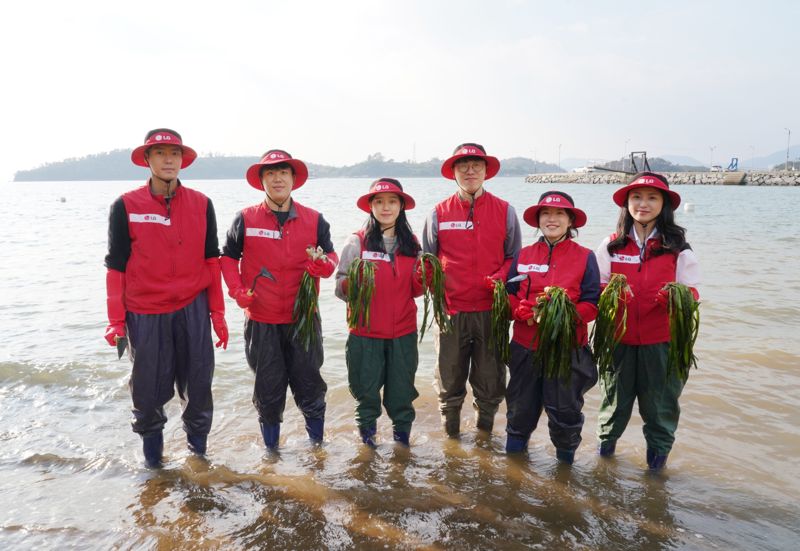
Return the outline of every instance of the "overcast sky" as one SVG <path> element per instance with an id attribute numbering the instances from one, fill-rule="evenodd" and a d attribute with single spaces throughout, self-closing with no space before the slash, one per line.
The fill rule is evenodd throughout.
<path id="1" fill-rule="evenodd" d="M 182 133 L 185 143 L 204 153 L 257 155 L 270 148 L 280 147 L 307 161 L 335 165 L 352 164 L 377 151 L 394 160 L 444 158 L 462 141 L 478 141 L 498 157 L 524 156 L 552 162 L 570 157 L 617 158 L 633 148 L 655 154 L 690 155 L 708 165 L 712 151 L 715 164 L 736 155 L 744 159 L 786 149 L 787 127 L 792 130 L 792 143 L 800 143 L 800 31 L 800 2 L 608 1 L 325 1 L 29 1 L 0 5 L 0 70 L 3 76 L 0 100 L 0 178 L 10 180 L 14 171 L 68 158 L 139 145 L 148 129 L 167 125 Z"/>

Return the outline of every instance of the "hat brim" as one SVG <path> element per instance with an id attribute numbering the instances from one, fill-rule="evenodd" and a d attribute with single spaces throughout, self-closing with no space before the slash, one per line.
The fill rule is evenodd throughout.
<path id="1" fill-rule="evenodd" d="M 370 200 L 376 195 L 380 193 L 391 193 L 400 196 L 404 201 L 404 206 L 403 210 L 412 210 L 415 206 L 415 200 L 411 196 L 404 192 L 396 191 L 375 191 L 362 196 L 356 202 L 358 208 L 367 213 L 371 213 L 371 207 Z"/>
<path id="2" fill-rule="evenodd" d="M 146 151 L 150 148 L 160 144 L 150 144 L 146 145 L 142 145 L 134 149 L 131 154 L 131 159 L 134 165 L 145 167 L 149 167 L 145 155 Z M 165 145 L 173 145 L 181 148 L 182 152 L 182 158 L 181 169 L 186 168 L 194 162 L 198 156 L 195 150 L 185 145 L 169 144 L 162 144 Z"/>
<path id="3" fill-rule="evenodd" d="M 294 182 L 291 190 L 295 190 L 302 186 L 308 179 L 308 170 L 305 164 L 300 159 L 282 159 L 274 162 L 259 162 L 249 167 L 246 173 L 246 180 L 251 186 L 260 191 L 264 190 L 263 184 L 259 174 L 261 167 L 268 166 L 276 164 L 285 163 L 289 164 L 293 168 L 294 174 Z"/>
<path id="4" fill-rule="evenodd" d="M 650 184 L 632 183 L 616 191 L 613 195 L 613 200 L 619 207 L 624 207 L 629 193 L 631 190 L 639 188 L 648 187 L 666 192 L 670 199 L 672 210 L 676 209 L 681 204 L 681 198 L 679 194 L 672 190 Z"/>
<path id="5" fill-rule="evenodd" d="M 584 226 L 587 221 L 587 216 L 584 211 L 575 207 L 570 207 L 546 205 L 538 205 L 538 204 L 530 207 L 524 211 L 523 216 L 524 221 L 530 226 L 535 228 L 539 228 L 539 211 L 543 208 L 547 207 L 554 208 L 559 208 L 572 213 L 574 217 L 574 221 L 572 225 L 576 229 Z"/>
<path id="6" fill-rule="evenodd" d="M 481 159 L 486 162 L 486 175 L 483 180 L 488 180 L 497 175 L 500 169 L 500 161 L 495 157 L 486 155 L 482 156 L 471 154 L 456 154 L 444 161 L 441 168 L 441 175 L 450 180 L 455 180 L 454 163 L 460 159 L 466 157 L 473 157 Z"/>

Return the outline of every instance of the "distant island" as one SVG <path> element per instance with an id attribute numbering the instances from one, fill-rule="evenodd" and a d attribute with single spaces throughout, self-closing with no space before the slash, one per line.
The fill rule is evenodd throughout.
<path id="1" fill-rule="evenodd" d="M 130 160 L 131 150 L 116 150 L 52 163 L 29 170 L 22 170 L 15 173 L 14 182 L 37 181 L 139 180 L 147 171 L 132 164 Z M 311 163 L 307 163 L 311 178 L 329 178 L 358 177 L 375 178 L 384 176 L 403 177 L 439 177 L 442 160 L 435 158 L 425 162 L 398 161 L 387 159 L 380 153 L 374 153 L 361 162 L 353 165 L 337 167 Z M 186 179 L 242 179 L 247 168 L 258 161 L 259 157 L 208 155 L 199 157 L 192 165 L 180 173 Z M 526 176 L 532 173 L 549 173 L 566 172 L 555 165 L 520 157 L 514 157 L 501 160 L 500 176 Z"/>
<path id="2" fill-rule="evenodd" d="M 147 171 L 130 163 L 131 150 L 121 149 L 47 164 L 33 169 L 17 171 L 14 177 L 14 182 L 37 181 L 84 181 L 139 180 Z M 380 153 L 373 153 L 361 162 L 353 165 L 337 167 L 307 162 L 311 178 L 376 178 L 384 176 L 402 177 L 439 177 L 442 160 L 435 158 L 424 162 L 398 161 L 387 159 Z M 258 162 L 259 157 L 212 155 L 201 156 L 189 167 L 181 171 L 184 179 L 242 179 L 248 166 Z M 531 174 L 567 172 L 556 165 L 522 157 L 513 157 L 501 160 L 500 176 L 526 176 Z M 708 170 L 703 167 L 677 165 L 660 158 L 652 158 L 650 164 L 652 170 L 670 172 Z M 622 168 L 622 160 L 605 163 L 605 167 L 615 169 Z"/>

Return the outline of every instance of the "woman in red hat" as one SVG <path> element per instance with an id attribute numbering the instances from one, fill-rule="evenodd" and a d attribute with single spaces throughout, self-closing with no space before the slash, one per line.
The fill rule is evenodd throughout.
<path id="1" fill-rule="evenodd" d="M 667 362 L 670 337 L 667 300 L 668 294 L 663 288 L 668 282 L 678 282 L 691 287 L 696 299 L 700 275 L 698 259 L 685 239 L 685 229 L 674 222 L 674 211 L 680 203 L 680 196 L 669 188 L 667 179 L 662 175 L 650 172 L 643 172 L 636 175 L 631 183 L 614 193 L 613 200 L 621 208 L 616 232 L 602 242 L 596 251 L 602 284 L 606 284 L 613 273 L 624 274 L 632 292 L 627 298 L 628 315 L 626 331 L 614 354 L 614 369 L 600 376 L 601 403 L 598 422 L 599 454 L 606 457 L 614 454 L 617 441 L 624 431 L 631 416 L 634 401 L 638 400 L 640 414 L 644 422 L 643 430 L 647 444 L 647 461 L 649 469 L 658 470 L 663 468 L 673 445 L 680 412 L 678 401 L 684 385 L 680 377 L 668 375 Z"/>
<path id="2" fill-rule="evenodd" d="M 306 165 L 283 150 L 274 149 L 266 152 L 260 161 L 247 169 L 246 178 L 249 185 L 266 195 L 262 201 L 237 213 L 227 235 L 220 263 L 229 294 L 245 312 L 244 332 L 246 359 L 255 376 L 253 402 L 258 414 L 262 436 L 266 447 L 272 451 L 278 447 L 287 390 L 290 386 L 295 402 L 304 416 L 307 433 L 312 442 L 322 443 L 326 408 L 325 397 L 327 387 L 320 373 L 323 357 L 321 325 L 317 317 L 313 342 L 308 349 L 295 333 L 293 308 L 304 271 L 314 278 L 331 277 L 338 260 L 330 237 L 330 226 L 321 213 L 297 203 L 291 196 L 292 192 L 302 186 L 309 176 Z M 322 249 L 323 256 L 312 259 L 305 250 L 309 247 Z"/>
<path id="3" fill-rule="evenodd" d="M 163 428 L 167 419 L 163 407 L 173 396 L 176 388 L 184 403 L 183 424 L 189 449 L 196 454 L 205 454 L 213 413 L 211 386 L 214 367 L 214 352 L 211 334 L 212 326 L 219 339 L 216 346 L 227 347 L 228 336 L 221 283 L 216 218 L 212 202 L 204 194 L 183 186 L 178 177 L 179 171 L 192 163 L 198 155 L 183 143 L 180 135 L 172 129 L 160 128 L 147 133 L 144 144 L 134 149 L 131 156 L 133 163 L 150 169 L 151 174 L 145 185 L 124 194 L 112 204 L 109 219 L 107 266 L 107 301 L 109 321 L 105 336 L 108 343 L 122 351 L 128 338 L 133 366 L 129 384 L 133 402 L 133 430 L 142 437 L 145 460 L 150 467 L 161 466 L 163 447 Z"/>
<path id="4" fill-rule="evenodd" d="M 356 401 L 355 415 L 362 441 L 370 447 L 375 447 L 376 422 L 381 413 L 381 388 L 386 411 L 393 424 L 393 439 L 408 447 L 411 427 L 416 415 L 412 402 L 419 396 L 413 384 L 418 361 L 417 338 L 417 309 L 414 299 L 422 294 L 421 275 L 417 268 L 421 247 L 407 220 L 405 211 L 414 208 L 415 200 L 404 191 L 399 181 L 391 178 L 382 178 L 372 183 L 368 193 L 358 199 L 357 206 L 370 215 L 363 228 L 349 237 L 343 248 L 340 266 L 336 276 L 336 296 L 346 301 L 349 284 L 348 271 L 351 264 L 357 257 L 375 264 L 375 286 L 369 309 L 369 325 L 359 324 L 350 331 L 346 347 L 346 358 L 350 391 Z"/>
<path id="5" fill-rule="evenodd" d="M 573 463 L 575 451 L 581 442 L 583 396 L 597 381 L 597 369 L 588 346 L 587 323 L 595 319 L 600 291 L 598 266 L 593 252 L 572 240 L 577 234 L 577 229 L 585 225 L 587 218 L 584 212 L 576 207 L 568 193 L 549 191 L 541 195 L 539 202 L 524 212 L 523 219 L 529 225 L 538 229 L 542 235 L 538 241 L 521 249 L 509 272 L 509 282 L 507 286 L 514 323 L 509 365 L 510 377 L 506 393 L 507 411 L 507 453 L 524 451 L 544 409 L 548 417 L 550 436 L 560 462 Z M 571 354 L 571 373 L 568 381 L 544 376 L 545 366 L 540 363 L 534 364 L 533 356 L 538 344 L 538 327 L 534 310 L 536 299 L 551 286 L 562 287 L 575 305 L 578 315 L 576 334 L 577 346 Z"/>

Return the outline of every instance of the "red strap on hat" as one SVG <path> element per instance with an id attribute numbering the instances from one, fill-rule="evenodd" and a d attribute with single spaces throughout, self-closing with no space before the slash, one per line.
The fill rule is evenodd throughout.
<path id="1" fill-rule="evenodd" d="M 156 145 L 160 144 L 169 145 L 175 145 L 179 146 L 183 144 L 181 140 L 178 136 L 168 132 L 159 132 L 152 135 L 146 140 L 145 145 Z"/>

